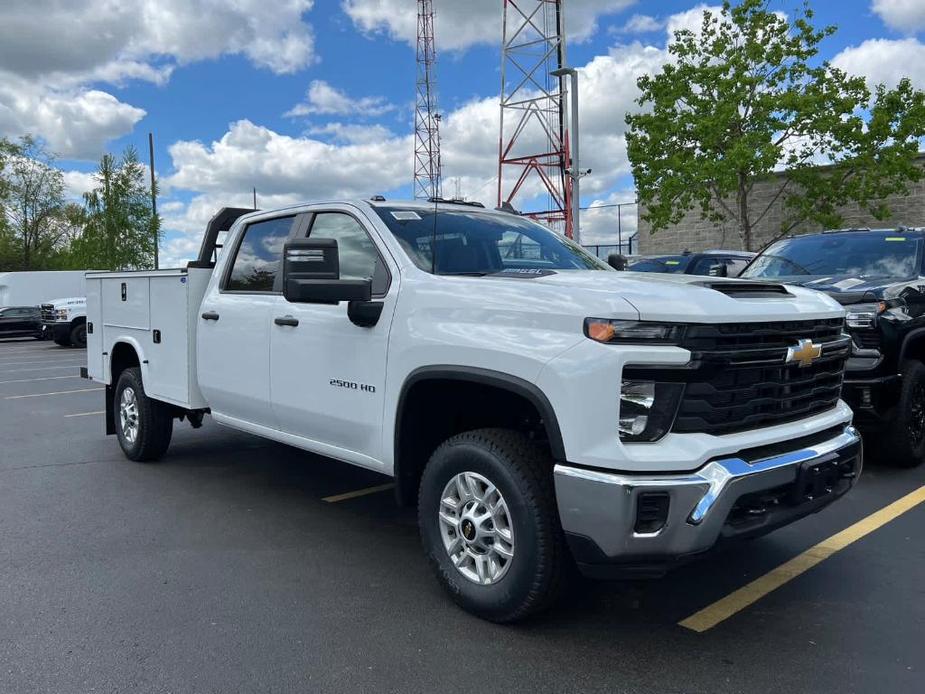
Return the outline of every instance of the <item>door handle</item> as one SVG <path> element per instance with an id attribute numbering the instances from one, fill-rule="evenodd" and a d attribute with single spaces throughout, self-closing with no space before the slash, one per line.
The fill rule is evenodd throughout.
<path id="1" fill-rule="evenodd" d="M 274 320 L 274 324 L 282 326 L 288 326 L 295 327 L 299 325 L 299 320 L 289 315 L 281 317 L 276 317 Z"/>
<path id="2" fill-rule="evenodd" d="M 206 320 L 210 320 L 217 321 L 219 318 L 219 313 L 212 311 L 206 311 L 201 314 L 202 319 Z"/>

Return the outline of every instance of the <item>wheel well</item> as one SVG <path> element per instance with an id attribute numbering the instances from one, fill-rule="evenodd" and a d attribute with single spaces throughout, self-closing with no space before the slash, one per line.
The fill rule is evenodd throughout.
<path id="1" fill-rule="evenodd" d="M 543 394 L 533 385 L 519 379 L 491 376 L 481 372 L 459 374 L 434 373 L 418 378 L 409 378 L 399 399 L 395 441 L 395 480 L 399 503 L 412 506 L 416 502 L 421 474 L 433 451 L 445 440 L 458 433 L 485 427 L 498 427 L 521 431 L 549 447 L 554 460 L 564 459 L 564 449 L 554 412 Z"/>
<path id="2" fill-rule="evenodd" d="M 86 316 L 80 316 L 75 318 L 71 322 L 71 327 L 72 329 L 78 325 L 86 323 Z"/>
<path id="3" fill-rule="evenodd" d="M 110 357 L 111 383 L 114 388 L 122 372 L 128 368 L 140 366 L 140 362 L 134 347 L 127 343 L 121 342 L 115 344 L 112 349 Z"/>
<path id="4" fill-rule="evenodd" d="M 914 359 L 925 362 L 925 330 L 914 332 L 907 337 L 902 346 L 900 359 Z"/>

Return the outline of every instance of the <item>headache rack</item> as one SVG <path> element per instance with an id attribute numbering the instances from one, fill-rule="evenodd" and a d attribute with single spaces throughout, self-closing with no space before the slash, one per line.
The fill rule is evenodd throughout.
<path id="1" fill-rule="evenodd" d="M 217 260 L 217 251 L 223 246 L 218 241 L 218 235 L 222 232 L 227 232 L 241 216 L 259 211 L 255 209 L 225 207 L 220 209 L 211 219 L 206 229 L 197 259 L 188 263 L 186 268 L 200 268 L 213 269 Z"/>

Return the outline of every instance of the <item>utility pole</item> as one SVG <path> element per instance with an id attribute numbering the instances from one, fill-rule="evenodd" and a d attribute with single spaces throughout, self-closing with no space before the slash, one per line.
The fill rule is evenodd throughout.
<path id="1" fill-rule="evenodd" d="M 572 237 L 575 242 L 580 244 L 579 212 L 580 205 L 579 188 L 579 181 L 583 173 L 579 167 L 578 77 L 578 73 L 575 68 L 567 67 L 561 67 L 550 72 L 551 76 L 559 77 L 570 76 L 571 87 L 568 91 L 571 106 L 570 127 L 571 140 L 570 153 L 571 162 L 566 172 L 571 179 L 572 185 L 571 193 L 572 201 L 571 209 L 572 217 Z"/>
<path id="2" fill-rule="evenodd" d="M 157 215 L 156 198 L 156 185 L 154 163 L 154 154 L 153 133 L 149 131 L 149 151 L 150 173 L 150 184 L 152 215 L 152 229 L 154 237 L 154 270 L 159 269 L 159 220 Z"/>
<path id="3" fill-rule="evenodd" d="M 253 208 L 256 212 L 257 208 L 257 202 L 256 187 L 253 187 Z"/>

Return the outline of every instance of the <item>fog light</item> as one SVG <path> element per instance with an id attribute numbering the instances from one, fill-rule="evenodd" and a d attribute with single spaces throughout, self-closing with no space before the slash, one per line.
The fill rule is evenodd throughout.
<path id="1" fill-rule="evenodd" d="M 618 423 L 618 432 L 620 439 L 626 442 L 639 441 L 654 441 L 662 437 L 670 428 L 675 416 L 684 384 L 658 383 L 651 381 L 623 380 L 621 384 Z"/>

